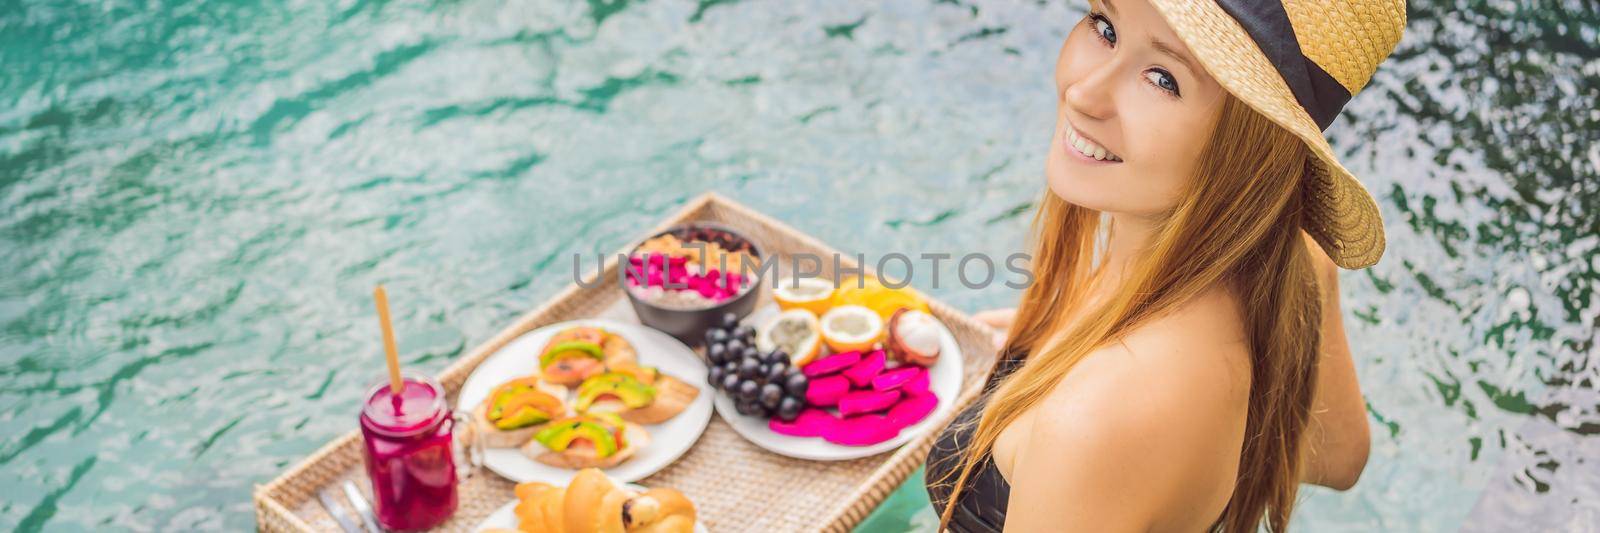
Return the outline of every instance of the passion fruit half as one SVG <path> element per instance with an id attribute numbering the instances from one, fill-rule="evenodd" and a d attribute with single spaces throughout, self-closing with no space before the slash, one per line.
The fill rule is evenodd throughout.
<path id="1" fill-rule="evenodd" d="M 796 278 L 780 281 L 771 294 L 781 310 L 805 309 L 819 316 L 826 313 L 832 305 L 832 300 L 835 288 L 832 282 L 818 278 Z"/>
<path id="2" fill-rule="evenodd" d="M 820 319 L 822 339 L 834 353 L 854 351 L 868 351 L 882 338 L 884 331 L 883 322 L 878 313 L 866 307 L 858 305 L 835 306 Z"/>
<path id="3" fill-rule="evenodd" d="M 758 330 L 756 340 L 757 349 L 763 352 L 779 350 L 789 354 L 791 367 L 801 367 L 813 361 L 821 351 L 822 344 L 820 323 L 817 316 L 805 308 L 795 308 L 782 312 Z"/>

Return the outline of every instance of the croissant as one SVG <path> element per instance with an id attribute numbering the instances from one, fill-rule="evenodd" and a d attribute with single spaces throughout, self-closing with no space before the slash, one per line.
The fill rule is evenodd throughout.
<path id="1" fill-rule="evenodd" d="M 679 491 L 667 488 L 655 488 L 647 491 L 643 494 L 626 502 L 623 507 L 623 517 L 626 530 L 630 533 L 688 533 L 693 531 L 697 516 L 692 503 Z"/>
<path id="2" fill-rule="evenodd" d="M 519 530 L 527 532 L 554 532 L 558 533 L 562 531 L 562 505 L 565 489 L 541 482 L 521 483 L 514 488 L 519 501 L 514 510 L 519 524 Z"/>
<path id="3" fill-rule="evenodd" d="M 587 468 L 580 471 L 566 488 L 535 482 L 519 484 L 515 489 L 519 502 L 515 509 L 520 531 L 530 533 L 692 533 L 697 517 L 693 504 L 679 490 L 658 488 L 639 493 L 617 483 L 598 469 Z"/>

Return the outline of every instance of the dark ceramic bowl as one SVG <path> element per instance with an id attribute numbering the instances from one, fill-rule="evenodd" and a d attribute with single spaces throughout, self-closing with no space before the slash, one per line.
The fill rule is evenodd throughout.
<path id="1" fill-rule="evenodd" d="M 624 280 L 623 289 L 641 323 L 664 332 L 692 347 L 704 345 L 704 332 L 721 323 L 722 317 L 730 312 L 742 319 L 754 309 L 762 286 L 762 273 L 758 268 L 742 291 L 733 297 L 707 307 L 686 308 L 668 307 L 643 299 Z M 635 244 L 629 252 L 630 258 L 645 241 L 670 233 L 685 241 L 698 240 L 714 242 L 725 249 L 734 250 L 746 249 L 765 265 L 770 258 L 765 255 L 758 244 L 742 234 L 723 225 L 709 222 L 692 222 L 670 227 Z M 629 263 L 623 263 L 620 268 L 629 268 Z"/>

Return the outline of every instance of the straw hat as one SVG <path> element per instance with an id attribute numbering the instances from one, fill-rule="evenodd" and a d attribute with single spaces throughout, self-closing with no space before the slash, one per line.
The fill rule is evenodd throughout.
<path id="1" fill-rule="evenodd" d="M 1374 198 L 1337 159 L 1322 133 L 1352 95 L 1360 91 L 1399 42 L 1406 21 L 1405 0 L 1149 0 L 1206 69 L 1231 94 L 1303 140 L 1313 152 L 1313 177 L 1307 185 L 1307 208 L 1301 224 L 1338 265 L 1351 270 L 1376 264 L 1386 246 L 1381 217 Z"/>

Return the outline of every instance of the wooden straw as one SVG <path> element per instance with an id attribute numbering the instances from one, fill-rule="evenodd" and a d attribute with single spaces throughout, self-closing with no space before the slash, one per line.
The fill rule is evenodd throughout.
<path id="1" fill-rule="evenodd" d="M 384 287 L 380 284 L 374 288 L 374 297 L 380 321 L 390 379 L 391 394 L 399 395 L 403 387 L 400 371 L 396 342 L 392 326 L 388 302 Z"/>

